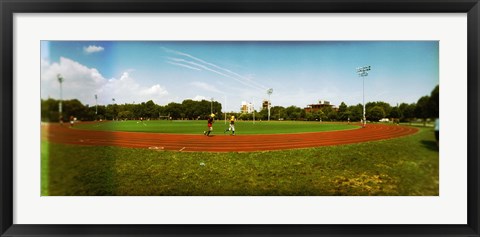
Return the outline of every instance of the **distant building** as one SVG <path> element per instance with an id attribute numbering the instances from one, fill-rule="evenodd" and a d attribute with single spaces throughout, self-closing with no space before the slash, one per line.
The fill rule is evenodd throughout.
<path id="1" fill-rule="evenodd" d="M 327 107 L 334 108 L 334 105 L 330 104 L 330 102 L 329 101 L 321 100 L 316 104 L 311 104 L 304 108 L 305 112 L 316 112 L 322 109 Z"/>
<path id="2" fill-rule="evenodd" d="M 262 105 L 262 109 L 268 109 L 269 103 L 271 107 L 271 105 L 268 100 L 263 100 Z"/>
<path id="3" fill-rule="evenodd" d="M 249 102 L 242 101 L 241 108 L 241 113 L 252 113 L 253 111 L 253 104 L 251 103 L 247 103 Z"/>

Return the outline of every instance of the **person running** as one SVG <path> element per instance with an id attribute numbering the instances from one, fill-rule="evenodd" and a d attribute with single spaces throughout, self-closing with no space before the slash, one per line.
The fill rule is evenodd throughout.
<path id="1" fill-rule="evenodd" d="M 215 115 L 212 113 L 209 117 L 207 121 L 208 131 L 204 131 L 204 135 L 209 136 L 210 134 L 213 130 L 213 124 Z"/>
<path id="2" fill-rule="evenodd" d="M 225 134 L 228 131 L 232 131 L 232 134 L 230 135 L 235 135 L 235 117 L 233 116 L 231 116 L 230 121 L 229 129 L 228 127 L 224 132 Z"/>
<path id="3" fill-rule="evenodd" d="M 73 127 L 74 125 L 74 120 L 75 120 L 73 115 L 72 114 L 69 118 L 70 123 L 70 127 Z"/>

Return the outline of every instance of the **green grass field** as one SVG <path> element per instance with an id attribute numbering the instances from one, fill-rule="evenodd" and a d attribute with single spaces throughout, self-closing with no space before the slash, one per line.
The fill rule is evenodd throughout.
<path id="1" fill-rule="evenodd" d="M 162 120 L 143 121 L 125 121 L 105 122 L 77 124 L 74 128 L 81 129 L 111 131 L 145 132 L 160 133 L 201 134 L 207 128 L 207 124 L 206 120 L 174 120 L 172 121 Z M 235 127 L 237 135 L 266 134 L 302 133 L 307 132 L 315 132 L 337 130 L 355 129 L 361 127 L 358 126 L 336 123 L 303 122 L 293 121 L 257 121 L 254 123 L 251 121 L 237 121 Z M 224 120 L 217 120 L 214 124 L 214 130 L 213 134 L 218 133 L 222 133 L 228 126 L 228 120 L 226 125 Z"/>
<path id="2" fill-rule="evenodd" d="M 435 142 L 432 128 L 420 128 L 419 133 L 401 138 L 347 145 L 265 152 L 237 153 L 180 152 L 112 147 L 87 146 L 56 144 L 42 141 L 42 190 L 41 195 L 170 195 L 174 196 L 181 195 L 302 195 L 329 196 L 346 195 L 350 196 L 369 195 L 403 196 L 420 195 L 439 196 L 439 153 Z"/>

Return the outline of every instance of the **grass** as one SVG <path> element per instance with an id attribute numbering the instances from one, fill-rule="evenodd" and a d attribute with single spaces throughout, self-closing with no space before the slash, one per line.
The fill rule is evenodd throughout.
<path id="1" fill-rule="evenodd" d="M 173 195 L 230 195 L 304 195 L 327 196 L 346 195 L 350 196 L 367 195 L 403 196 L 418 195 L 435 196 L 439 194 L 439 154 L 435 142 L 432 128 L 420 128 L 419 132 L 413 135 L 401 138 L 357 144 L 277 151 L 242 153 L 225 153 L 154 151 L 145 149 L 134 149 L 114 147 L 84 146 L 57 144 L 42 141 L 42 195 Z"/>
<path id="2" fill-rule="evenodd" d="M 207 128 L 207 122 L 203 120 L 175 120 L 171 121 L 161 120 L 153 120 L 151 121 L 144 121 L 143 123 L 138 121 L 126 121 L 104 122 L 77 124 L 74 128 L 81 129 L 111 131 L 145 132 L 162 133 L 200 134 Z M 238 121 L 235 123 L 236 135 L 259 134 L 270 134 L 293 133 L 315 132 L 324 131 L 338 130 L 355 129 L 360 126 L 337 123 L 304 122 L 294 121 L 257 121 L 254 123 L 251 121 Z M 214 133 L 223 132 L 229 125 L 222 120 L 219 120 L 214 123 Z"/>

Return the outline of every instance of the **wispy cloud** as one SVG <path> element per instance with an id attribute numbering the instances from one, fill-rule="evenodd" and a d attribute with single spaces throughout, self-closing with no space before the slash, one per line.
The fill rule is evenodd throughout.
<path id="1" fill-rule="evenodd" d="M 201 71 L 201 69 L 187 65 L 179 63 L 168 61 L 166 62 L 173 65 L 174 65 L 183 67 L 194 70 Z"/>
<path id="2" fill-rule="evenodd" d="M 252 80 L 252 75 L 244 76 L 231 70 L 217 65 L 186 53 L 170 49 L 163 48 L 166 52 L 180 56 L 185 58 L 174 58 L 170 57 L 168 62 L 172 64 L 176 63 L 180 63 L 183 65 L 188 64 L 195 68 L 201 68 L 205 70 L 209 71 L 227 78 L 233 79 L 242 84 L 258 90 L 262 90 L 262 91 L 267 89 L 267 87 L 257 82 Z"/>
<path id="3" fill-rule="evenodd" d="M 104 48 L 100 46 L 90 45 L 88 47 L 84 47 L 83 49 L 85 53 L 90 54 L 99 52 L 104 51 Z"/>
<path id="4" fill-rule="evenodd" d="M 221 91 L 214 86 L 203 82 L 199 82 L 198 81 L 190 83 L 190 85 L 194 86 L 201 89 L 212 92 L 221 93 Z"/>

